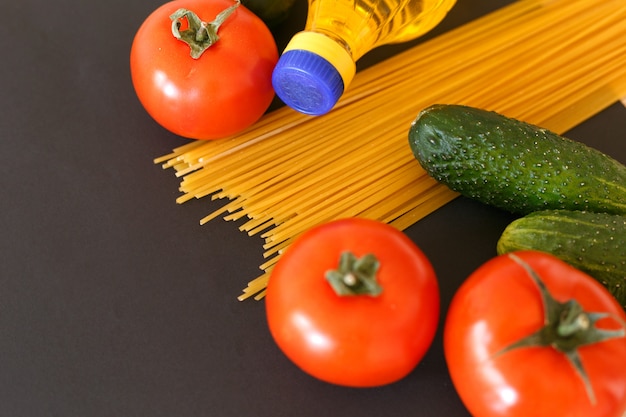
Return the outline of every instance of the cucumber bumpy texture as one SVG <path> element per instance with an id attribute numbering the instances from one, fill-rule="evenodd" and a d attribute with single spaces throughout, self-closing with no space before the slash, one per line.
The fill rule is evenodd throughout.
<path id="1" fill-rule="evenodd" d="M 423 110 L 412 124 L 409 133 L 409 143 L 415 157 L 430 176 L 465 196 L 514 213 L 527 214 L 534 211 L 550 209 L 582 210 L 626 215 L 626 166 L 599 151 L 580 143 L 560 136 L 548 130 L 492 112 L 466 106 L 437 104 Z"/>
<path id="2" fill-rule="evenodd" d="M 558 210 L 547 210 L 532 213 L 511 222 L 505 229 L 497 243 L 497 254 L 502 254 L 520 250 L 536 250 L 549 253 L 588 274 L 603 284 L 626 309 L 626 216 L 580 211 Z"/>

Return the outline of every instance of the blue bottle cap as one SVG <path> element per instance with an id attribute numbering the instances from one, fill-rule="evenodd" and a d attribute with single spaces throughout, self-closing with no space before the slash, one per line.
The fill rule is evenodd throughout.
<path id="1" fill-rule="evenodd" d="M 312 115 L 323 115 L 333 108 L 343 93 L 344 89 L 344 83 L 340 73 L 329 61 L 317 54 L 306 50 L 295 49 L 284 52 L 281 56 L 273 72 L 272 81 L 274 89 L 278 97 L 287 105 L 302 113 Z"/>

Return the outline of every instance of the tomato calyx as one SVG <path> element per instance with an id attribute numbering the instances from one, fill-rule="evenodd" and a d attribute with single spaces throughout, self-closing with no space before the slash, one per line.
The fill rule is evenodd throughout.
<path id="1" fill-rule="evenodd" d="M 236 9 L 241 4 L 240 0 L 235 0 L 235 3 L 231 6 L 219 13 L 213 21 L 209 22 L 202 21 L 194 12 L 183 8 L 179 9 L 170 16 L 172 23 L 172 33 L 175 38 L 189 45 L 191 58 L 197 59 L 209 48 L 219 40 L 218 31 L 220 27 Z M 184 18 L 187 23 L 187 29 L 181 30 Z"/>
<path id="2" fill-rule="evenodd" d="M 596 401 L 594 391 L 577 349 L 586 345 L 599 343 L 613 339 L 626 337 L 626 323 L 608 313 L 600 312 L 586 312 L 578 301 L 573 299 L 561 302 L 554 299 L 537 273 L 524 260 L 510 252 L 509 257 L 518 264 L 523 267 L 535 283 L 541 293 L 544 310 L 544 326 L 537 331 L 506 347 L 496 354 L 500 355 L 514 349 L 533 347 L 550 347 L 564 354 L 583 382 L 589 399 L 593 405 Z M 617 330 L 599 329 L 595 324 L 600 320 L 606 318 L 612 318 L 623 327 Z"/>
<path id="3" fill-rule="evenodd" d="M 382 288 L 377 281 L 376 275 L 379 267 L 379 262 L 375 256 L 371 254 L 367 254 L 358 259 L 353 253 L 346 251 L 341 254 L 337 269 L 327 271 L 325 277 L 337 295 L 342 296 L 356 296 L 363 295 L 375 297 L 382 293 Z"/>

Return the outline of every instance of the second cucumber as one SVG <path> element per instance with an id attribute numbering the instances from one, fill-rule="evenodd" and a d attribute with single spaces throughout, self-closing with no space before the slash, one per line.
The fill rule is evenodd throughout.
<path id="1" fill-rule="evenodd" d="M 626 216 L 580 211 L 558 210 L 545 210 L 531 213 L 512 222 L 503 232 L 497 244 L 497 253 L 502 254 L 522 250 L 536 250 L 549 253 L 592 276 L 606 286 L 622 305 L 626 309 Z"/>

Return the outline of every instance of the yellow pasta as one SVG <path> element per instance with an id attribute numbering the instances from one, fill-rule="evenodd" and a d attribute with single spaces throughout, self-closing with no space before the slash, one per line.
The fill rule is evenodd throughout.
<path id="1" fill-rule="evenodd" d="M 388 59 L 357 74 L 349 89 L 331 112 L 321 117 L 305 116 L 285 107 L 266 115 L 255 125 L 243 133 L 217 141 L 193 141 L 154 161 L 172 169 L 181 178 L 179 204 L 194 198 L 228 199 L 228 203 L 201 219 L 201 225 L 219 216 L 229 220 L 245 219 L 239 230 L 263 237 L 265 261 L 260 267 L 264 272 L 247 285 L 239 299 L 262 298 L 272 269 L 282 253 L 297 236 L 311 227 L 337 218 L 359 216 L 383 221 L 403 230 L 453 199 L 458 195 L 430 178 L 412 156 L 407 137 L 409 126 L 420 110 L 434 103 L 458 103 L 492 110 L 563 133 L 626 95 L 626 3 L 622 0 L 521 0 Z"/>

